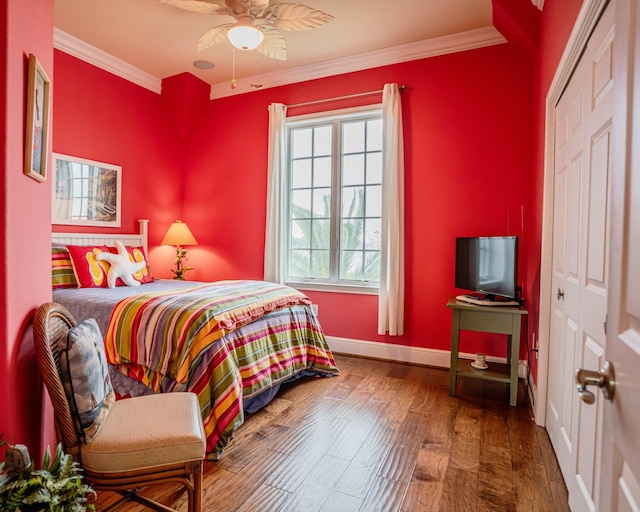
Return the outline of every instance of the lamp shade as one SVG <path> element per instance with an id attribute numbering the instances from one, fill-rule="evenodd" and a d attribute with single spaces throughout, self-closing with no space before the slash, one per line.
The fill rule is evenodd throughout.
<path id="1" fill-rule="evenodd" d="M 227 31 L 227 37 L 234 47 L 243 50 L 252 50 L 258 47 L 262 42 L 264 38 L 264 34 L 261 30 L 254 26 L 252 20 L 247 17 L 241 17 L 236 24 Z"/>
<path id="2" fill-rule="evenodd" d="M 197 245 L 197 241 L 189 229 L 186 223 L 184 223 L 180 220 L 176 220 L 176 222 L 172 223 L 162 241 L 160 245 L 172 245 L 176 246 L 189 245 Z"/>

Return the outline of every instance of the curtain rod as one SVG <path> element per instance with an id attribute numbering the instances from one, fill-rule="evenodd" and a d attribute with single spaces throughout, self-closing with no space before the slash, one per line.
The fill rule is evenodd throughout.
<path id="1" fill-rule="evenodd" d="M 366 96 L 383 93 L 383 90 L 375 90 L 377 91 L 372 91 L 341 96 L 323 99 L 287 105 L 288 108 L 300 107 L 339 100 L 348 99 Z M 402 93 L 406 89 L 406 85 L 399 85 L 399 92 Z"/>

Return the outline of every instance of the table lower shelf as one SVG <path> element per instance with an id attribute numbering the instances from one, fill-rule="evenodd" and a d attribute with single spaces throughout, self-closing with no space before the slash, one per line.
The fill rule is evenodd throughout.
<path id="1" fill-rule="evenodd" d="M 462 359 L 458 359 L 456 374 L 456 376 L 461 376 L 493 381 L 509 383 L 511 382 L 508 365 L 503 363 L 488 362 L 488 368 L 484 370 L 476 369 L 471 366 L 471 360 Z"/>

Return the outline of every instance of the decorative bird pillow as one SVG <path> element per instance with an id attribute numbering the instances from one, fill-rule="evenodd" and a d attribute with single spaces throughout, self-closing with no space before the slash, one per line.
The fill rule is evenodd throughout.
<path id="1" fill-rule="evenodd" d="M 116 241 L 117 254 L 106 252 L 102 252 L 95 257 L 100 261 L 105 261 L 111 265 L 107 274 L 107 283 L 109 288 L 114 288 L 119 277 L 128 286 L 139 286 L 140 282 L 133 277 L 133 274 L 143 269 L 146 265 L 146 261 L 136 262 L 132 262 L 129 258 L 126 248 L 120 241 Z"/>

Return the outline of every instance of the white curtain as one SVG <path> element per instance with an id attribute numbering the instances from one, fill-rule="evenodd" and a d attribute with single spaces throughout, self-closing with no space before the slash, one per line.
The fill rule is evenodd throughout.
<path id="1" fill-rule="evenodd" d="M 378 315 L 378 334 L 402 335 L 404 324 L 404 162 L 401 99 L 398 84 L 385 84 L 383 91 L 383 180 L 381 250 L 381 266 Z"/>
<path id="2" fill-rule="evenodd" d="M 283 165 L 285 165 L 286 147 L 286 105 L 279 103 L 273 103 L 269 105 L 268 166 L 267 203 L 265 243 L 264 270 L 264 280 L 273 282 L 282 283 L 284 279 L 282 264 L 283 258 L 281 204 L 285 198 Z"/>

